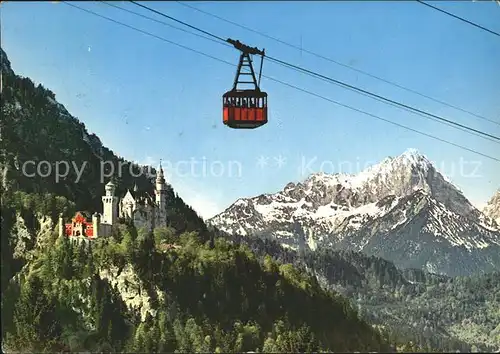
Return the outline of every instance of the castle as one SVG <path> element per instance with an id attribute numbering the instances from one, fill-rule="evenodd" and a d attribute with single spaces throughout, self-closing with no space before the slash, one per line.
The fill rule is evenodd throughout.
<path id="1" fill-rule="evenodd" d="M 147 194 L 141 196 L 138 192 L 137 184 L 131 192 L 130 188 L 120 201 L 115 195 L 116 185 L 110 180 L 105 186 L 105 195 L 102 197 L 103 209 L 102 215 L 96 212 L 91 217 L 82 212 L 77 212 L 70 222 L 65 224 L 62 217 L 59 218 L 59 236 L 65 235 L 69 237 L 85 237 L 89 239 L 110 236 L 113 225 L 117 224 L 120 217 L 121 218 L 132 221 L 136 229 L 143 228 L 150 230 L 156 227 L 163 227 L 167 226 L 167 211 L 166 207 L 167 191 L 167 187 L 162 167 L 160 163 L 159 171 L 156 177 L 155 192 L 155 198 Z"/>

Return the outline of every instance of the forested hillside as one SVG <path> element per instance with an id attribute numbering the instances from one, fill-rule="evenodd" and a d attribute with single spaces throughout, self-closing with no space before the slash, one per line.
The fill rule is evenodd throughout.
<path id="1" fill-rule="evenodd" d="M 238 244 L 245 244 L 257 255 L 263 259 L 269 254 L 277 261 L 294 264 L 297 268 L 314 275 L 318 278 L 323 287 L 335 290 L 347 297 L 365 320 L 382 328 L 392 343 L 402 345 L 411 341 L 423 350 L 442 351 L 494 351 L 500 349 L 500 273 L 495 273 L 473 277 L 458 277 L 454 278 L 437 275 L 414 269 L 400 270 L 392 263 L 377 257 L 370 257 L 356 252 L 325 250 L 300 254 L 282 247 L 275 241 L 268 239 L 241 237 L 225 234 L 225 237 Z"/>
<path id="2" fill-rule="evenodd" d="M 356 312 L 343 297 L 322 289 L 316 279 L 299 272 L 291 265 L 279 265 L 268 257 L 262 266 L 252 253 L 244 247 L 233 246 L 221 239 L 203 244 L 195 233 L 184 233 L 179 237 L 171 230 L 156 229 L 156 233 L 137 231 L 131 226 L 122 225 L 116 229 L 112 238 L 95 240 L 90 247 L 83 243 L 71 243 L 66 237 L 58 238 L 54 235 L 37 251 L 33 260 L 10 285 L 5 294 L 2 306 L 4 345 L 7 350 L 38 351 L 52 351 L 64 348 L 72 351 L 93 350 L 148 352 L 179 350 L 183 352 L 286 351 L 378 351 L 390 349 L 376 331 L 358 318 Z M 162 245 L 173 242 L 181 248 L 165 250 Z"/>

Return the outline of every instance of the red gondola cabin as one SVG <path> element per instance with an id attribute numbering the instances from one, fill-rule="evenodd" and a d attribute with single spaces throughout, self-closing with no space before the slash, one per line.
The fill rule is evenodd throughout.
<path id="1" fill-rule="evenodd" d="M 235 92 L 229 91 L 223 95 L 223 120 L 224 124 L 232 128 L 249 129 L 259 127 L 267 123 L 267 93 L 263 92 L 258 92 L 251 90 L 246 91 Z"/>

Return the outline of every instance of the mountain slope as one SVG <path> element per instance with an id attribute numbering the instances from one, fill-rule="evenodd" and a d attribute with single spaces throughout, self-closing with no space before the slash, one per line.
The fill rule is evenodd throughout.
<path id="1" fill-rule="evenodd" d="M 428 159 L 412 149 L 395 158 L 388 158 L 356 175 L 314 173 L 302 183 L 290 183 L 280 192 L 237 201 L 222 213 L 209 220 L 209 223 L 228 233 L 251 234 L 275 239 L 285 246 L 297 249 L 316 249 L 320 247 L 330 247 L 348 250 L 361 251 L 393 261 L 400 267 L 423 268 L 434 272 L 452 275 L 464 275 L 500 269 L 500 232 L 496 223 L 473 207 L 460 190 L 439 173 Z"/>
<path id="2" fill-rule="evenodd" d="M 151 181 L 157 171 L 123 160 L 103 145 L 98 137 L 88 132 L 84 124 L 68 112 L 64 106 L 56 101 L 55 94 L 41 85 L 36 85 L 28 78 L 20 77 L 13 72 L 5 52 L 1 49 L 0 55 L 2 72 L 2 118 L 1 122 L 2 142 L 2 152 L 0 162 L 0 169 L 2 173 L 2 189 L 7 190 L 22 190 L 29 193 L 54 193 L 76 202 L 78 210 L 98 210 L 101 206 L 100 196 L 104 193 L 103 181 L 107 182 L 111 166 L 115 172 L 117 181 L 117 193 L 122 194 L 136 182 L 140 189 L 152 192 Z M 59 162 L 61 174 L 65 172 L 65 164 L 69 165 L 68 175 L 56 181 L 56 166 Z M 49 162 L 51 171 L 41 168 L 41 173 L 35 173 L 39 163 L 44 168 L 42 160 Z M 73 166 L 82 171 L 80 178 Z M 132 174 L 140 176 L 134 178 Z"/>
<path id="3" fill-rule="evenodd" d="M 0 54 L 2 86 L 0 131 L 1 137 L 0 171 L 2 200 L 2 264 L 8 264 L 12 266 L 2 266 L 2 280 L 11 278 L 27 260 L 37 243 L 37 236 L 54 227 L 58 217 L 57 209 L 67 217 L 73 217 L 75 210 L 88 211 L 102 211 L 101 197 L 104 193 L 104 184 L 108 181 L 112 167 L 117 186 L 117 194 L 123 196 L 127 190 L 136 184 L 141 190 L 153 193 L 153 182 L 157 170 L 148 166 L 141 166 L 121 158 L 104 146 L 97 136 L 89 133 L 84 124 L 70 114 L 63 105 L 57 102 L 54 93 L 40 85 L 36 85 L 28 78 L 24 78 L 15 74 L 5 52 L 0 47 Z M 170 186 L 167 192 L 169 223 L 179 233 L 193 231 L 199 232 L 202 239 L 209 239 L 204 222 L 190 206 L 186 205 Z M 71 166 L 66 176 L 56 180 L 56 163 L 67 163 L 77 167 L 81 175 Z M 44 176 L 35 172 L 35 168 L 31 161 L 37 164 L 43 161 L 50 163 L 51 173 Z M 66 169 L 60 164 L 63 175 Z M 27 161 L 26 170 L 22 167 Z"/>

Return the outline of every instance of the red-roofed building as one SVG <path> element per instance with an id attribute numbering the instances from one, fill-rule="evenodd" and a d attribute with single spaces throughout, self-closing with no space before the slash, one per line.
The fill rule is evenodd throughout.
<path id="1" fill-rule="evenodd" d="M 72 219 L 71 223 L 66 223 L 64 226 L 64 234 L 67 236 L 85 236 L 89 238 L 94 237 L 94 231 L 93 222 L 90 218 L 90 221 L 85 214 L 81 212 L 77 212 Z"/>

